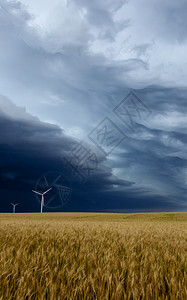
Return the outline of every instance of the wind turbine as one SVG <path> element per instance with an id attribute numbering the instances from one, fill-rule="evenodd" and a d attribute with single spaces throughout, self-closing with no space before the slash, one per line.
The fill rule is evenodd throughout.
<path id="1" fill-rule="evenodd" d="M 44 195 L 52 189 L 51 187 L 50 189 L 49 189 L 43 193 L 41 193 L 37 191 L 32 190 L 33 192 L 42 196 L 41 203 L 41 212 L 42 214 L 44 203 Z"/>
<path id="2" fill-rule="evenodd" d="M 13 213 L 15 213 L 15 207 L 20 203 L 15 204 L 11 203 L 13 206 Z"/>

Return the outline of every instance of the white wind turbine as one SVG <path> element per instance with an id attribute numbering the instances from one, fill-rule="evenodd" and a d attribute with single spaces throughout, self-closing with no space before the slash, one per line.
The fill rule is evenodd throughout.
<path id="1" fill-rule="evenodd" d="M 32 190 L 33 192 L 42 196 L 41 203 L 41 212 L 42 214 L 44 203 L 44 195 L 52 189 L 51 187 L 50 189 L 49 189 L 43 193 L 41 193 L 37 191 Z"/>
<path id="2" fill-rule="evenodd" d="M 11 203 L 13 207 L 13 213 L 15 213 L 15 207 L 20 203 L 15 204 Z"/>

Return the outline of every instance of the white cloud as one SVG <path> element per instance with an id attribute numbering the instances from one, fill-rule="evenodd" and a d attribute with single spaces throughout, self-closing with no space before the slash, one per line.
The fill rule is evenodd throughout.
<path id="1" fill-rule="evenodd" d="M 148 120 L 147 124 L 149 124 L 149 128 L 153 129 L 157 129 L 165 131 L 169 131 L 169 132 L 173 131 L 184 132 L 185 134 L 186 128 L 187 113 L 185 111 L 184 113 L 176 111 L 170 112 L 165 111 L 161 114 L 153 114 L 150 118 L 150 123 Z"/>

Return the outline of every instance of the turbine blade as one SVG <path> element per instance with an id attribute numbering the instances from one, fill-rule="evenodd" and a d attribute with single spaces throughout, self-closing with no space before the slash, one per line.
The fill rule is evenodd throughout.
<path id="1" fill-rule="evenodd" d="M 42 193 L 32 190 L 33 192 L 37 194 L 42 195 Z"/>
<path id="2" fill-rule="evenodd" d="M 53 188 L 51 188 L 49 189 L 42 194 L 44 195 L 45 194 Z"/>

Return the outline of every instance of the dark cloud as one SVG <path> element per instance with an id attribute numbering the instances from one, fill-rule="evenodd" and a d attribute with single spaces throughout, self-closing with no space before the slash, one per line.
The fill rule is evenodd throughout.
<path id="1" fill-rule="evenodd" d="M 73 185 L 73 190 L 81 189 L 80 184 L 75 176 L 73 178 L 71 170 L 66 169 L 63 158 L 68 156 L 70 152 L 75 146 L 77 142 L 76 140 L 64 134 L 60 127 L 50 124 L 41 122 L 40 120 L 27 114 L 24 110 L 17 107 L 6 98 L 2 96 L 0 103 L 0 151 L 1 155 L 0 168 L 0 183 L 1 191 L 4 195 L 6 189 L 13 193 L 20 194 L 24 191 L 28 194 L 34 187 L 39 177 L 46 173 L 50 172 L 65 173 L 71 181 Z M 105 167 L 97 170 L 95 176 L 88 179 L 93 183 L 82 186 L 84 191 L 86 187 L 87 192 L 84 196 L 86 202 L 88 191 L 92 193 L 91 189 L 95 189 L 97 185 L 97 193 L 112 189 L 112 185 L 127 187 L 132 185 L 132 183 L 127 181 L 121 180 L 112 175 L 112 170 Z M 12 199 L 8 197 L 5 201 L 2 197 L 1 205 L 6 209 L 9 207 L 9 201 Z M 27 203 L 27 199 L 23 201 L 23 209 L 28 210 L 30 209 L 30 203 Z M 76 195 L 79 198 L 82 194 L 79 190 Z M 98 156 L 98 162 L 100 163 L 103 159 Z M 73 202 L 69 207 L 73 210 Z M 9 108 L 6 113 L 4 107 Z M 17 201 L 20 202 L 20 201 L 17 195 Z M 81 208 L 85 209 L 86 206 Z"/>
<path id="2" fill-rule="evenodd" d="M 4 210 L 8 210 L 9 203 L 13 197 L 24 206 L 20 209 L 25 211 L 34 210 L 33 201 L 33 196 L 30 190 L 34 188 L 39 177 L 49 172 L 63 173 L 71 182 L 73 192 L 71 199 L 66 205 L 57 209 L 85 211 L 87 210 L 100 211 L 134 209 L 166 210 L 183 209 L 185 202 L 185 195 L 186 189 L 185 185 L 186 159 L 178 157 L 174 155 L 176 150 L 173 145 L 166 145 L 162 143 L 162 137 L 164 131 L 150 129 L 142 125 L 138 124 L 134 135 L 128 137 L 125 146 L 121 146 L 121 154 L 118 154 L 115 159 L 109 158 L 111 162 L 112 168 L 104 164 L 108 161 L 100 157 L 98 169 L 89 177 L 86 183 L 82 184 L 78 178 L 72 175 L 72 170 L 67 168 L 64 163 L 63 156 L 67 157 L 68 153 L 76 143 L 76 140 L 68 136 L 57 126 L 42 122 L 38 119 L 29 115 L 22 109 L 14 105 L 6 98 L 2 97 L 1 100 L 0 126 L 1 130 L 0 141 L 1 156 L 0 171 L 0 176 L 1 196 L 7 191 L 7 199 L 0 202 Z M 186 135 L 182 133 L 170 132 L 170 138 L 179 139 L 182 143 L 186 143 Z M 131 179 L 120 179 L 120 176 L 114 176 L 112 171 L 116 169 L 121 170 L 126 177 Z M 28 195 L 28 200 L 23 200 L 23 192 Z M 5 99 L 6 101 L 6 114 L 5 111 Z"/>
<path id="3" fill-rule="evenodd" d="M 57 5 L 53 18 L 48 18 L 48 27 L 37 26 L 35 17 L 18 1 L 10 1 L 0 0 L 0 37 L 1 41 L 0 54 L 0 92 L 6 96 L 0 96 L 0 181 L 1 207 L 3 211 L 11 209 L 9 203 L 14 199 L 19 202 L 21 211 L 38 211 L 31 189 L 35 187 L 38 178 L 49 172 L 64 173 L 73 186 L 71 201 L 59 209 L 66 210 L 118 211 L 133 210 L 186 210 L 187 157 L 186 152 L 186 106 L 187 88 L 167 87 L 162 82 L 162 67 L 167 62 L 157 63 L 157 59 L 162 53 L 162 49 L 155 52 L 156 73 L 154 78 L 149 76 L 151 65 L 146 58 L 157 45 L 157 40 L 168 45 L 184 44 L 186 39 L 185 26 L 186 22 L 185 1 L 154 1 L 149 3 L 143 0 L 133 2 L 108 0 L 104 4 L 100 1 L 69 1 L 63 6 Z M 75 127 L 82 137 L 88 143 L 88 133 L 107 115 L 128 137 L 107 159 L 95 148 L 98 159 L 98 169 L 94 171 L 85 184 L 80 183 L 78 176 L 73 176 L 73 169 L 65 167 L 64 159 L 79 140 L 80 135 L 75 138 L 69 135 Z M 135 92 L 142 101 L 151 108 L 152 113 L 150 117 L 135 120 L 135 132 L 131 132 L 123 122 L 113 113 L 113 109 L 128 93 L 131 87 L 140 87 Z M 128 18 L 123 16 L 127 3 L 131 9 Z M 129 46 L 128 42 L 135 34 L 141 36 Z M 116 56 L 107 55 L 108 47 L 112 47 L 111 53 L 120 53 Z M 125 52 L 131 55 L 124 55 L 120 48 L 122 43 Z M 133 33 L 133 24 L 140 27 Z M 12 99 L 18 106 L 12 103 L 8 98 Z M 144 74 L 149 78 L 144 80 Z M 146 80 L 146 84 L 140 84 Z"/>

